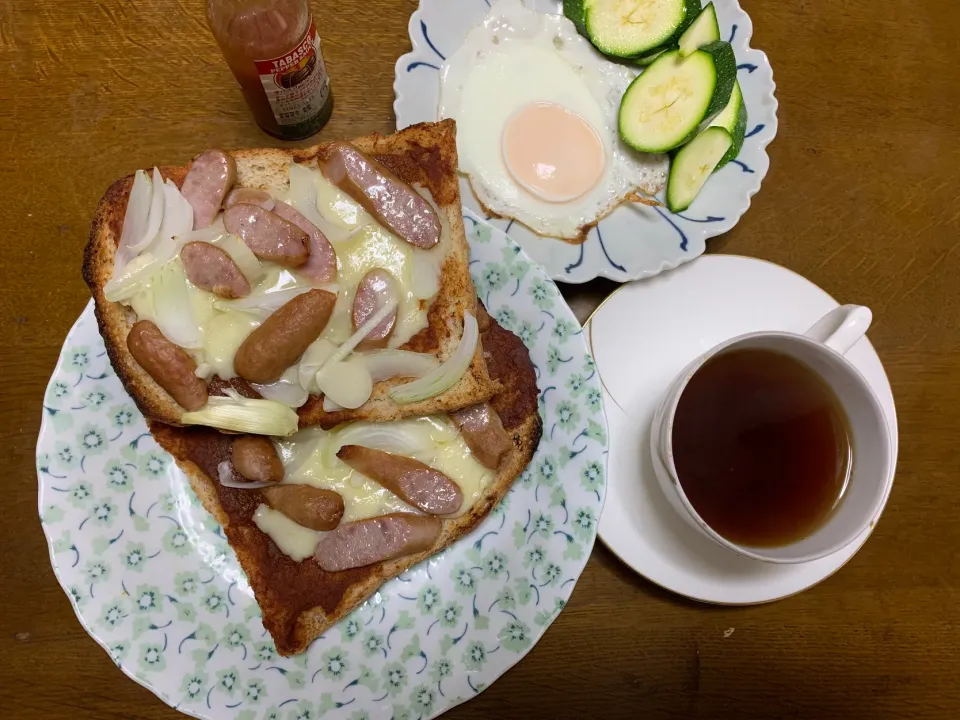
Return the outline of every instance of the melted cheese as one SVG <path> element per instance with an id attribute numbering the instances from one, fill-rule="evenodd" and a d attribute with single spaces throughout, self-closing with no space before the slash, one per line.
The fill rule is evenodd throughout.
<path id="1" fill-rule="evenodd" d="M 420 308 L 420 301 L 414 296 L 412 275 L 414 248 L 377 224 L 369 224 L 360 228 L 345 241 L 335 246 L 338 262 L 338 277 L 341 287 L 336 308 L 325 335 L 335 342 L 343 343 L 353 332 L 351 312 L 357 287 L 366 273 L 377 268 L 387 269 L 399 282 L 399 301 L 396 325 L 388 343 L 388 347 L 399 347 L 427 325 L 427 308 Z"/>
<path id="2" fill-rule="evenodd" d="M 212 366 L 215 374 L 226 380 L 235 377 L 234 364 L 235 355 L 240 346 L 247 337 L 261 322 L 252 314 L 236 311 L 216 312 L 204 329 L 203 361 Z"/>
<path id="3" fill-rule="evenodd" d="M 374 221 L 360 205 L 325 178 L 318 170 L 315 174 L 315 181 L 317 188 L 317 208 L 321 215 L 327 222 L 349 231 Z"/>
<path id="4" fill-rule="evenodd" d="M 313 556 L 320 538 L 321 534 L 298 524 L 282 513 L 273 509 L 262 503 L 256 510 L 253 517 L 254 522 L 261 531 L 268 535 L 285 555 L 298 562 Z"/>
<path id="5" fill-rule="evenodd" d="M 269 313 L 263 312 L 242 311 L 234 308 L 235 301 L 216 301 L 211 305 L 203 329 L 204 344 L 202 356 L 197 358 L 199 362 L 205 362 L 211 365 L 217 375 L 226 380 L 235 377 L 234 358 L 240 346 L 250 333 L 261 324 Z M 300 287 L 300 280 L 289 271 L 273 264 L 266 264 L 265 276 L 251 288 L 251 295 L 261 295 L 272 292 Z M 213 298 L 208 292 L 196 291 L 200 295 Z"/>
<path id="6" fill-rule="evenodd" d="M 284 482 L 304 484 L 337 492 L 343 497 L 345 509 L 343 522 L 375 517 L 392 512 L 418 512 L 392 493 L 339 460 L 335 455 L 343 444 L 361 444 L 412 457 L 444 473 L 460 487 L 464 498 L 459 514 L 469 510 L 492 480 L 495 474 L 479 463 L 472 455 L 463 439 L 444 415 L 384 423 L 359 422 L 341 426 L 329 433 L 312 427 L 280 442 L 280 454 L 286 469 Z M 399 445 L 409 448 L 401 451 Z"/>

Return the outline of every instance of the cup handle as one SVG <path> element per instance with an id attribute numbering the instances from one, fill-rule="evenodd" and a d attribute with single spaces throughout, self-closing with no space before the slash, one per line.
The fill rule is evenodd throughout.
<path id="1" fill-rule="evenodd" d="M 872 313 L 870 309 L 864 306 L 849 304 L 839 307 L 826 314 L 809 329 L 804 335 L 809 338 L 821 343 L 843 356 L 867 331 L 872 321 Z"/>

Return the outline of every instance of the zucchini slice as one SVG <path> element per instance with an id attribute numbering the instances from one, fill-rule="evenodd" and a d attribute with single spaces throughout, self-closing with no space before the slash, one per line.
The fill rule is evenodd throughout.
<path id="1" fill-rule="evenodd" d="M 733 139 L 727 130 L 718 126 L 711 126 L 678 151 L 673 158 L 668 179 L 666 195 L 667 205 L 672 212 L 680 212 L 688 208 L 697 196 L 708 178 L 732 145 Z"/>
<path id="2" fill-rule="evenodd" d="M 681 56 L 686 57 L 704 45 L 721 40 L 719 27 L 713 2 L 707 4 L 680 36 L 679 41 L 679 48 Z"/>
<path id="3" fill-rule="evenodd" d="M 688 16 L 688 0 L 580 0 L 584 5 L 584 22 L 587 36 L 600 51 L 611 56 L 629 59 L 659 47 L 671 40 Z"/>
<path id="4" fill-rule="evenodd" d="M 664 52 L 639 76 L 628 87 L 621 101 L 618 118 L 619 134 L 626 144 L 641 152 L 664 152 L 678 147 L 695 135 L 706 121 L 710 120 L 728 104 L 736 78 L 736 62 L 729 43 L 716 42 L 696 51 L 686 58 L 681 58 L 678 50 Z"/>
<path id="5" fill-rule="evenodd" d="M 707 54 L 712 58 L 717 74 L 716 89 L 706 114 L 707 118 L 712 118 L 723 110 L 728 103 L 734 86 L 737 82 L 737 65 L 732 46 L 726 41 L 716 41 L 703 46 L 689 56 L 693 57 L 703 53 Z"/>
<path id="6" fill-rule="evenodd" d="M 586 22 L 585 17 L 587 0 L 563 0 L 562 4 L 563 14 L 573 22 L 577 30 L 582 36 L 587 37 Z"/>
<path id="7" fill-rule="evenodd" d="M 651 64 L 654 60 L 665 52 L 676 49 L 675 47 L 666 47 L 656 48 L 649 52 L 632 59 L 634 63 L 641 66 L 646 66 Z"/>
<path id="8" fill-rule="evenodd" d="M 743 101 L 741 89 L 737 81 L 732 91 L 730 100 L 725 108 L 710 122 L 710 126 L 719 126 L 730 132 L 733 142 L 730 148 L 718 164 L 714 171 L 718 170 L 736 157 L 742 148 L 744 142 L 748 120 L 746 106 Z"/>

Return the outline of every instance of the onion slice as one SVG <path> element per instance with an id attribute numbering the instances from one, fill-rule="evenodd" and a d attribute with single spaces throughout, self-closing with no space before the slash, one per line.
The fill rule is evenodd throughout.
<path id="1" fill-rule="evenodd" d="M 337 346 L 326 338 L 320 338 L 311 343 L 301 358 L 298 367 L 298 379 L 301 387 L 310 392 L 319 392 L 316 382 L 316 376 L 318 371 L 332 354 L 336 352 Z"/>
<path id="2" fill-rule="evenodd" d="M 328 225 L 318 212 L 317 199 L 317 189 L 314 172 L 311 168 L 295 163 L 290 163 L 288 169 L 290 184 L 288 203 L 303 215 L 313 224 L 321 229 Z"/>
<path id="3" fill-rule="evenodd" d="M 335 462 L 337 452 L 345 445 L 358 445 L 386 452 L 412 457 L 418 453 L 435 449 L 438 441 L 434 433 L 426 433 L 419 431 L 417 425 L 419 421 L 402 420 L 393 422 L 362 422 L 346 424 L 339 430 L 329 433 L 322 449 L 324 464 L 330 466 Z M 449 428 L 449 437 L 455 437 L 456 432 Z"/>
<path id="4" fill-rule="evenodd" d="M 415 381 L 394 387 L 389 392 L 390 397 L 399 405 L 424 400 L 443 393 L 459 381 L 471 364 L 479 341 L 479 331 L 476 319 L 470 312 L 464 312 L 464 330 L 458 346 L 444 363 L 434 370 Z"/>
<path id="5" fill-rule="evenodd" d="M 391 313 L 397 308 L 397 302 L 389 302 L 368 318 L 355 333 L 332 354 L 321 367 L 320 372 L 325 367 L 344 360 L 371 331 Z"/>
<path id="6" fill-rule="evenodd" d="M 218 300 L 213 304 L 218 310 L 236 310 L 249 313 L 269 315 L 297 296 L 313 289 L 309 286 L 300 286 L 267 292 L 251 294 L 244 298 L 233 300 Z"/>
<path id="7" fill-rule="evenodd" d="M 329 395 L 334 403 L 343 407 L 354 409 L 363 405 L 372 394 L 373 380 L 361 356 L 345 360 L 358 344 L 397 307 L 397 302 L 393 299 L 368 318 L 352 336 L 323 361 L 315 375 L 315 385 L 325 396 Z"/>
<path id="8" fill-rule="evenodd" d="M 190 294 L 190 289 L 184 268 L 181 262 L 177 260 L 163 266 L 162 270 L 155 275 L 152 282 L 155 322 L 163 334 L 174 343 L 184 348 L 193 349 L 203 348 L 204 342 L 203 333 L 196 320 Z"/>
<path id="9" fill-rule="evenodd" d="M 265 271 L 259 260 L 249 247 L 238 236 L 231 234 L 225 234 L 213 243 L 226 252 L 237 265 L 250 284 L 252 286 L 264 276 Z"/>
<path id="10" fill-rule="evenodd" d="M 180 192 L 179 188 L 168 178 L 163 184 L 164 200 L 163 214 L 157 237 L 158 242 L 180 236 L 191 231 L 193 224 L 193 207 Z M 161 257 L 161 262 L 170 258 Z M 158 252 L 154 252 L 156 256 L 160 257 Z"/>
<path id="11" fill-rule="evenodd" d="M 344 409 L 343 406 L 339 405 L 328 396 L 325 395 L 323 399 L 323 411 L 329 413 L 336 412 Z"/>
<path id="12" fill-rule="evenodd" d="M 205 406 L 198 411 L 182 413 L 180 420 L 183 425 L 203 425 L 225 430 L 281 437 L 292 435 L 298 428 L 298 416 L 292 409 L 280 403 L 271 400 L 244 398 L 231 389 L 227 389 L 228 396 L 211 396 Z"/>
<path id="13" fill-rule="evenodd" d="M 196 241 L 211 242 L 215 242 L 223 236 L 227 234 L 223 219 L 223 215 L 221 212 L 216 218 L 212 224 L 206 227 L 194 230 L 189 228 L 180 235 L 177 236 L 183 243 Z"/>
<path id="14" fill-rule="evenodd" d="M 439 367 L 439 362 L 434 355 L 409 351 L 392 349 L 385 349 L 363 353 L 362 356 L 374 382 L 399 377 L 420 378 Z"/>
<path id="15" fill-rule="evenodd" d="M 274 485 L 277 483 L 252 481 L 250 482 L 239 482 L 232 479 L 233 473 L 230 461 L 222 461 L 218 466 L 218 479 L 220 484 L 225 487 L 244 490 L 248 489 L 252 490 Z"/>
<path id="16" fill-rule="evenodd" d="M 373 389 L 373 382 L 369 372 L 360 357 L 354 356 L 342 361 L 334 362 L 326 362 L 316 375 L 317 386 L 325 397 L 331 397 L 333 401 L 344 408 L 355 409 L 360 407 L 369 399 Z"/>
<path id="17" fill-rule="evenodd" d="M 152 183 L 146 172 L 138 169 L 135 174 L 124 217 L 123 227 L 114 262 L 114 277 L 137 253 L 131 247 L 141 241 L 147 230 L 152 199 Z"/>
<path id="18" fill-rule="evenodd" d="M 148 226 L 143 228 L 138 242 L 128 242 L 133 236 L 126 233 L 127 220 L 125 216 L 124 229 L 115 260 L 113 276 L 104 289 L 105 297 L 112 302 L 127 300 L 146 286 L 165 263 L 176 255 L 182 245 L 173 238 L 178 235 L 188 232 L 193 224 L 193 208 L 170 179 L 164 181 L 155 167 L 153 181 L 146 180 L 150 185 L 151 194 L 148 209 Z M 135 196 L 132 190 L 127 215 L 132 212 Z M 146 174 L 139 170 L 135 185 L 141 177 L 146 178 Z M 158 193 L 161 204 L 157 212 Z M 137 192 L 142 193 L 142 183 Z M 156 221 L 156 231 L 152 230 Z"/>
<path id="19" fill-rule="evenodd" d="M 147 225 L 142 236 L 127 248 L 134 256 L 149 246 L 159 232 L 164 213 L 164 181 L 158 169 L 154 167 L 152 173 L 151 201 L 150 205 Z"/>
<path id="20" fill-rule="evenodd" d="M 286 477 L 291 478 L 296 477 L 304 468 L 315 453 L 320 451 L 329 433 L 318 426 L 313 426 L 301 430 L 285 441 L 280 441 L 278 451 L 284 464 Z"/>
<path id="21" fill-rule="evenodd" d="M 292 366 L 275 382 L 267 384 L 251 384 L 264 399 L 275 401 L 292 408 L 298 408 L 306 402 L 310 393 L 299 384 L 299 376 L 297 366 Z"/>
<path id="22" fill-rule="evenodd" d="M 117 271 L 115 266 L 114 276 L 104 286 L 104 297 L 111 302 L 121 302 L 129 299 L 146 287 L 161 267 L 160 261 L 149 252 L 143 252 L 129 261 L 121 270 Z"/>

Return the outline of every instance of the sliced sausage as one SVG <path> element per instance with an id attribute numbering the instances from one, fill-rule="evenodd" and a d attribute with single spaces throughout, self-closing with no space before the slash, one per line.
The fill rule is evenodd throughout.
<path id="1" fill-rule="evenodd" d="M 309 237 L 309 256 L 306 263 L 297 268 L 299 274 L 316 283 L 331 283 L 337 279 L 337 259 L 336 254 L 331 244 L 321 230 L 293 207 L 283 202 L 277 202 L 272 211 L 285 220 L 295 225 Z"/>
<path id="2" fill-rule="evenodd" d="M 249 294 L 251 286 L 239 267 L 226 251 L 208 242 L 196 241 L 185 244 L 180 254 L 188 279 L 199 288 L 223 298 L 241 298 Z"/>
<path id="3" fill-rule="evenodd" d="M 232 446 L 231 458 L 234 469 L 242 476 L 248 480 L 255 482 L 281 482 L 284 477 L 284 467 L 272 442 L 267 437 L 255 435 L 244 435 L 234 439 Z"/>
<path id="4" fill-rule="evenodd" d="M 317 531 L 328 531 L 334 529 L 339 524 L 344 512 L 343 498 L 337 492 L 317 488 L 303 484 L 284 484 L 265 488 L 261 491 L 270 506 L 301 525 Z"/>
<path id="5" fill-rule="evenodd" d="M 194 229 L 204 228 L 210 225 L 218 213 L 225 197 L 235 183 L 237 176 L 236 164 L 232 156 L 222 150 L 212 149 L 202 153 L 194 159 L 181 187 L 181 193 L 194 209 Z"/>
<path id="6" fill-rule="evenodd" d="M 390 302 L 396 304 L 399 296 L 398 284 L 394 276 L 385 269 L 377 268 L 366 273 L 358 285 L 354 299 L 352 311 L 352 317 L 354 332 L 372 316 Z M 358 350 L 386 347 L 387 342 L 395 327 L 397 316 L 397 309 L 389 315 L 367 334 L 358 346 Z"/>
<path id="7" fill-rule="evenodd" d="M 322 569 L 330 573 L 368 565 L 425 551 L 431 548 L 439 535 L 441 528 L 440 518 L 409 513 L 393 513 L 379 517 L 342 524 L 321 539 L 315 552 L 315 558 Z"/>
<path id="8" fill-rule="evenodd" d="M 224 224 L 228 232 L 239 236 L 258 258 L 293 268 L 302 266 L 307 261 L 309 253 L 308 237 L 300 228 L 275 214 L 257 205 L 236 204 L 224 212 Z"/>
<path id="9" fill-rule="evenodd" d="M 511 438 L 503 427 L 499 416 L 489 403 L 481 403 L 452 413 L 451 418 L 459 427 L 465 442 L 477 460 L 487 468 L 496 469 L 502 457 L 512 446 Z"/>
<path id="10" fill-rule="evenodd" d="M 321 173 L 332 183 L 345 192 L 361 205 L 383 225 L 410 244 L 423 249 L 431 248 L 439 242 L 441 231 L 440 221 L 432 206 L 409 185 L 397 177 L 384 166 L 363 154 L 347 142 L 335 142 L 321 149 L 319 157 Z"/>
<path id="11" fill-rule="evenodd" d="M 308 346 L 319 337 L 328 323 L 336 302 L 336 295 L 323 290 L 315 289 L 297 295 L 274 312 L 244 340 L 235 354 L 234 369 L 239 376 L 253 383 L 265 384 L 277 381 L 285 370 L 297 362 Z"/>
<path id="12" fill-rule="evenodd" d="M 238 204 L 246 204 L 259 206 L 269 211 L 273 210 L 276 202 L 270 194 L 263 190 L 252 188 L 233 188 L 227 195 L 223 203 L 224 208 L 228 209 Z"/>
<path id="13" fill-rule="evenodd" d="M 462 505 L 463 497 L 460 487 L 446 475 L 417 460 L 357 445 L 345 445 L 337 452 L 337 457 L 354 469 L 375 481 L 410 505 L 432 515 L 446 515 L 459 511 Z"/>
<path id="14" fill-rule="evenodd" d="M 160 386 L 172 396 L 176 402 L 189 411 L 197 411 L 206 404 L 208 396 L 207 382 L 195 375 L 197 364 L 184 350 L 165 337 L 154 323 L 143 320 L 134 324 L 127 337 L 127 346 L 132 356 Z"/>

